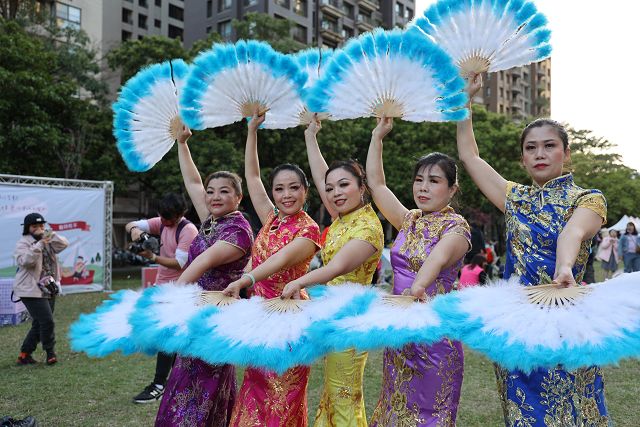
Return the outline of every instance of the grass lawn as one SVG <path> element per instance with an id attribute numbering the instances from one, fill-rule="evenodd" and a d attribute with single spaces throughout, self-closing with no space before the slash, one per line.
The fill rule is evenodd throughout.
<path id="1" fill-rule="evenodd" d="M 101 293 L 91 293 L 66 296 L 58 299 L 56 309 L 57 352 L 60 362 L 52 367 L 40 363 L 35 366 L 16 366 L 15 361 L 21 343 L 29 327 L 27 323 L 17 326 L 0 328 L 0 416 L 9 415 L 14 417 L 35 416 L 42 426 L 152 426 L 158 404 L 134 405 L 130 399 L 153 379 L 155 359 L 143 356 L 123 356 L 118 354 L 102 359 L 90 359 L 83 354 L 70 353 L 67 336 L 69 325 L 83 312 L 91 312 L 108 295 Z M 464 382 L 458 418 L 458 426 L 500 426 L 502 419 L 491 362 L 472 351 L 467 351 Z M 640 362 L 628 361 L 618 366 L 605 369 L 608 406 L 616 426 L 638 426 L 637 414 L 640 409 L 638 398 L 640 394 Z M 365 393 L 367 412 L 370 416 L 377 401 L 380 388 L 382 356 L 381 352 L 370 353 L 365 375 Z M 319 362 L 313 367 L 309 385 L 309 406 L 312 419 L 319 400 L 322 383 L 322 366 Z M 114 290 L 139 286 L 140 278 L 114 281 Z M 39 349 L 35 357 L 42 362 L 45 356 Z"/>

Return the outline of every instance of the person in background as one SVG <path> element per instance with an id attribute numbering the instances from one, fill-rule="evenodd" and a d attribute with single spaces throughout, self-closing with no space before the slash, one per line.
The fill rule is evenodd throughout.
<path id="1" fill-rule="evenodd" d="M 148 251 L 144 251 L 139 254 L 159 265 L 155 285 L 160 285 L 177 280 L 183 271 L 187 261 L 189 248 L 198 231 L 196 227 L 184 217 L 187 210 L 187 205 L 183 196 L 175 193 L 169 193 L 161 199 L 158 208 L 159 216 L 144 220 L 129 222 L 124 229 L 131 234 L 132 241 L 138 240 L 143 232 L 161 236 L 160 256 Z M 154 380 L 132 399 L 134 403 L 147 403 L 155 401 L 162 397 L 165 385 L 176 355 L 161 352 L 157 354 Z"/>
<path id="2" fill-rule="evenodd" d="M 629 222 L 626 226 L 625 233 L 620 238 L 618 242 L 618 253 L 623 257 L 624 271 L 626 273 L 640 271 L 640 254 L 637 252 L 640 250 L 639 246 L 638 235 L 635 224 L 633 222 Z"/>
<path id="3" fill-rule="evenodd" d="M 32 325 L 23 342 L 17 361 L 17 365 L 26 365 L 38 363 L 32 356 L 39 341 L 46 353 L 46 365 L 52 365 L 58 362 L 55 350 L 55 324 L 53 316 L 55 305 L 55 297 L 57 290 L 51 290 L 53 286 L 59 289 L 60 271 L 57 260 L 57 255 L 69 245 L 68 239 L 45 228 L 46 221 L 40 213 L 29 213 L 24 219 L 22 236 L 17 242 L 14 254 L 15 261 L 18 267 L 14 281 L 12 296 L 21 299 L 32 319 Z"/>
<path id="4" fill-rule="evenodd" d="M 595 258 L 602 262 L 602 266 L 604 273 L 604 279 L 606 280 L 612 277 L 616 270 L 619 261 L 618 242 L 618 234 L 616 230 L 611 229 L 602 239 Z M 604 230 L 603 234 L 607 232 Z"/>
<path id="5" fill-rule="evenodd" d="M 476 254 L 472 259 L 470 263 L 462 267 L 460 274 L 458 289 L 459 290 L 469 287 L 486 284 L 487 274 L 485 270 L 487 262 L 486 258 L 481 254 Z"/>
<path id="6" fill-rule="evenodd" d="M 485 242 L 484 235 L 480 227 L 477 223 L 470 223 L 471 229 L 471 248 L 469 252 L 465 256 L 465 263 L 468 264 L 475 255 L 480 253 L 484 250 L 485 246 Z"/>

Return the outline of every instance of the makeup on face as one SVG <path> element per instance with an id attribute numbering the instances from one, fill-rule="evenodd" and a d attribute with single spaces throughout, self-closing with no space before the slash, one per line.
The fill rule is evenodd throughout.
<path id="1" fill-rule="evenodd" d="M 205 201 L 209 212 L 216 218 L 223 216 L 237 209 L 241 199 L 241 196 L 236 193 L 233 187 L 229 182 L 228 178 L 215 178 L 210 180 L 206 188 Z"/>
<path id="2" fill-rule="evenodd" d="M 357 178 L 349 172 L 342 168 L 338 168 L 329 173 L 325 181 L 325 191 L 329 202 L 333 204 L 336 211 L 341 215 L 349 213 L 357 209 L 362 206 L 364 189 L 359 186 Z"/>

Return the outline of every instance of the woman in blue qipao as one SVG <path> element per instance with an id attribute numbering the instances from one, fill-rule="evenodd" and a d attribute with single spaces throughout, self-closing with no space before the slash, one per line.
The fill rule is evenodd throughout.
<path id="1" fill-rule="evenodd" d="M 574 183 L 572 174 L 563 174 L 564 163 L 571 159 L 567 131 L 558 123 L 549 119 L 539 119 L 529 124 L 523 131 L 521 137 L 521 162 L 533 181 L 532 185 L 524 185 L 506 180 L 480 157 L 474 135 L 471 118 L 457 124 L 457 143 L 460 160 L 478 187 L 493 204 L 504 213 L 507 233 L 507 246 L 504 279 L 516 274 L 524 286 L 554 283 L 566 286 L 576 286 L 582 280 L 592 239 L 606 220 L 606 203 L 601 191 L 581 188 Z M 559 366 L 553 369 L 539 368 L 528 374 L 518 370 L 509 371 L 496 366 L 497 383 L 507 426 L 607 426 L 610 422 L 605 403 L 603 375 L 600 368 L 596 366 L 570 371 Z M 481 87 L 481 76 L 473 76 L 469 82 L 468 92 L 470 100 Z"/>

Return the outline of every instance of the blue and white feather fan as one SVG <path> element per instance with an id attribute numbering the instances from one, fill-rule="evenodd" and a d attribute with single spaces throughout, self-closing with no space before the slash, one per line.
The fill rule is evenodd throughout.
<path id="1" fill-rule="evenodd" d="M 434 308 L 449 325 L 447 333 L 452 338 L 461 340 L 469 347 L 482 353 L 505 368 L 528 372 L 540 367 L 549 368 L 562 365 L 569 370 L 596 365 L 607 365 L 616 364 L 624 358 L 640 358 L 640 272 L 621 275 L 608 281 L 581 287 L 585 294 L 574 298 L 570 303 L 545 305 L 532 303 L 530 293 L 535 291 L 536 286 L 525 287 L 520 285 L 517 277 L 499 281 L 489 286 L 469 288 L 438 297 L 434 302 Z"/>
<path id="2" fill-rule="evenodd" d="M 267 43 L 256 41 L 239 41 L 234 44 L 214 44 L 211 50 L 203 52 L 195 59 L 185 85 L 185 89 L 180 99 L 180 109 L 183 120 L 189 127 L 199 130 L 227 125 L 244 119 L 253 115 L 256 110 L 260 113 L 269 112 L 262 127 L 272 129 L 283 129 L 300 125 L 300 112 L 305 108 L 302 98 L 307 75 L 293 59 L 272 49 Z"/>
<path id="3" fill-rule="evenodd" d="M 304 86 L 305 91 L 303 97 L 305 104 L 308 102 L 308 90 L 316 83 L 319 78 L 323 76 L 334 53 L 332 49 L 324 49 L 310 48 L 290 55 L 303 71 L 307 72 L 308 78 Z M 301 112 L 301 124 L 305 125 L 310 123 L 313 119 L 314 113 L 305 106 L 305 110 Z M 329 118 L 329 114 L 325 113 L 317 113 L 319 121 Z"/>
<path id="4" fill-rule="evenodd" d="M 463 91 L 464 83 L 451 59 L 441 48 L 419 36 L 399 30 L 388 31 L 377 30 L 372 33 L 367 33 L 347 43 L 343 49 L 336 51 L 325 72 L 312 88 L 308 103 L 310 110 L 330 113 L 334 120 L 376 116 L 397 117 L 413 122 L 463 120 L 469 115 L 466 108 L 467 96 Z"/>
<path id="5" fill-rule="evenodd" d="M 423 15 L 412 22 L 408 27 L 409 31 L 414 31 L 437 43 L 452 57 L 464 77 L 488 71 L 494 72 L 543 60 L 551 55 L 550 37 L 551 33 L 547 26 L 547 18 L 538 12 L 533 2 L 528 0 L 441 0 L 427 8 Z"/>
<path id="6" fill-rule="evenodd" d="M 178 98 L 183 86 L 189 67 L 182 59 L 177 59 L 150 66 L 140 71 L 122 87 L 118 100 L 111 106 L 114 113 L 113 132 L 117 142 L 117 147 L 127 166 L 132 171 L 141 172 L 149 170 L 170 150 L 176 139 L 181 126 L 178 109 Z"/>

